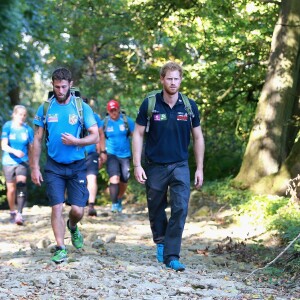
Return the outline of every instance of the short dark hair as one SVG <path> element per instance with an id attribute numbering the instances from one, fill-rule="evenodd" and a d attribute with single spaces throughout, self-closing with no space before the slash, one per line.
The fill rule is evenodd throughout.
<path id="1" fill-rule="evenodd" d="M 63 80 L 67 80 L 69 82 L 73 81 L 72 80 L 72 76 L 71 71 L 70 71 L 67 69 L 62 67 L 55 70 L 52 74 L 52 81 L 56 80 L 60 81 Z"/>
<path id="2" fill-rule="evenodd" d="M 184 76 L 183 75 L 183 71 L 182 67 L 178 64 L 174 62 L 170 61 L 168 62 L 162 66 L 160 72 L 160 76 L 164 78 L 166 75 L 167 71 L 179 71 L 180 77 Z"/>

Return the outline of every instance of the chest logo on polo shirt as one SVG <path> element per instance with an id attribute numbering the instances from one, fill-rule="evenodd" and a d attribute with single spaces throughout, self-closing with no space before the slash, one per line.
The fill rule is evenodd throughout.
<path id="1" fill-rule="evenodd" d="M 155 121 L 163 121 L 167 120 L 167 118 L 166 114 L 157 114 L 153 115 L 154 122 Z"/>
<path id="2" fill-rule="evenodd" d="M 177 119 L 177 121 L 187 121 L 188 119 L 188 114 L 186 113 L 178 112 Z"/>
<path id="3" fill-rule="evenodd" d="M 69 114 L 69 123 L 70 125 L 74 125 L 77 124 L 78 120 L 78 116 L 75 114 Z"/>
<path id="4" fill-rule="evenodd" d="M 47 122 L 58 122 L 58 114 L 48 114 Z"/>

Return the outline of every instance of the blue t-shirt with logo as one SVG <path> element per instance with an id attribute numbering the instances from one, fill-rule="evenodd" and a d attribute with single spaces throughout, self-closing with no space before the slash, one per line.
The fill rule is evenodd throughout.
<path id="1" fill-rule="evenodd" d="M 146 140 L 145 149 L 145 157 L 150 161 L 157 163 L 173 163 L 183 161 L 188 159 L 188 147 L 190 142 L 191 126 L 194 128 L 200 126 L 200 115 L 195 101 L 189 99 L 194 116 L 191 123 L 190 117 L 187 112 L 183 101 L 181 95 L 174 106 L 171 108 L 163 99 L 162 93 L 156 94 L 156 101 L 152 116 L 150 120 L 150 125 Z M 141 105 L 136 119 L 136 123 L 142 126 L 147 126 L 148 108 L 148 98 L 146 98 Z"/>
<path id="2" fill-rule="evenodd" d="M 48 155 L 54 160 L 59 163 L 68 164 L 85 158 L 85 147 L 83 147 L 72 145 L 63 145 L 61 138 L 62 133 L 68 133 L 78 138 L 80 133 L 80 118 L 76 108 L 75 97 L 72 95 L 68 104 L 59 104 L 54 97 L 49 105 L 46 117 L 48 136 L 46 143 Z M 93 111 L 89 105 L 83 102 L 82 105 L 83 109 L 84 127 L 87 129 L 96 124 L 96 122 Z M 38 109 L 34 120 L 34 124 L 44 128 L 43 103 Z"/>
<path id="3" fill-rule="evenodd" d="M 26 124 L 19 126 L 14 125 L 13 121 L 7 121 L 3 126 L 2 130 L 1 139 L 6 138 L 8 139 L 8 145 L 13 148 L 22 151 L 25 155 L 21 158 L 18 157 L 11 153 L 3 151 L 2 158 L 2 165 L 15 165 L 19 164 L 23 162 L 28 162 L 29 159 L 28 154 L 28 146 L 33 143 L 34 135 L 32 128 Z"/>
<path id="4" fill-rule="evenodd" d="M 118 157 L 122 158 L 126 158 L 131 157 L 131 150 L 130 137 L 128 137 L 128 132 L 125 127 L 125 124 L 121 113 L 119 119 L 113 120 L 109 118 L 107 123 L 105 132 L 106 140 L 106 149 L 108 154 L 112 154 Z M 132 134 L 134 127 L 134 122 L 131 118 L 127 116 L 127 120 L 129 129 Z"/>
<path id="5" fill-rule="evenodd" d="M 96 145 L 97 144 L 92 144 L 90 145 L 89 145 L 85 147 L 87 154 L 94 153 L 92 152 L 97 152 Z M 98 128 L 99 128 L 103 127 L 103 123 L 104 123 L 100 118 L 98 114 L 94 112 L 94 116 L 97 123 Z"/>

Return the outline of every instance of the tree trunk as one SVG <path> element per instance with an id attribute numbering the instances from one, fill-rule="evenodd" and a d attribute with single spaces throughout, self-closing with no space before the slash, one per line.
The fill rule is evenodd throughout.
<path id="1" fill-rule="evenodd" d="M 296 178 L 300 171 L 300 138 L 294 145 L 292 150 L 290 154 L 277 173 L 269 175 L 264 177 L 257 183 L 251 186 L 252 191 L 257 194 L 275 194 L 283 196 L 285 195 L 288 187 L 289 180 Z M 299 185 L 297 189 L 299 196 Z"/>
<path id="2" fill-rule="evenodd" d="M 14 86 L 16 87 L 11 88 L 9 92 L 8 93 L 9 99 L 10 97 L 10 102 L 12 107 L 16 105 L 20 104 L 20 87 L 18 86 Z"/>
<path id="3" fill-rule="evenodd" d="M 290 151 L 294 142 L 297 131 L 294 126 L 290 125 L 296 111 L 299 105 L 299 88 L 300 54 L 300 9 L 299 0 L 283 0 L 281 4 L 281 8 L 278 21 L 274 28 L 267 76 L 261 93 L 254 120 L 254 124 L 244 156 L 241 168 L 234 181 L 245 187 L 249 187 L 257 182 L 262 178 L 271 174 L 277 173 Z"/>

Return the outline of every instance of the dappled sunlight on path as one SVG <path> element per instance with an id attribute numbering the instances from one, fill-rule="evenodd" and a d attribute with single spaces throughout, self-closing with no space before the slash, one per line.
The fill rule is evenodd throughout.
<path id="1" fill-rule="evenodd" d="M 246 282 L 242 280 L 254 267 L 234 260 L 223 255 L 218 255 L 204 249 L 213 247 L 229 236 L 244 238 L 246 229 L 227 226 L 222 226 L 214 220 L 188 218 L 184 233 L 181 257 L 182 262 L 186 264 L 187 268 L 185 272 L 179 273 L 167 269 L 156 261 L 155 252 L 155 247 L 153 243 L 146 208 L 142 206 L 128 205 L 125 209 L 123 214 L 111 214 L 109 206 L 103 207 L 97 207 L 98 217 L 89 217 L 85 216 L 79 226 L 85 240 L 85 247 L 77 251 L 71 244 L 69 232 L 66 233 L 65 243 L 68 250 L 68 261 L 57 266 L 49 260 L 54 246 L 54 238 L 50 223 L 50 207 L 36 207 L 24 209 L 25 225 L 21 226 L 10 224 L 8 211 L 0 211 L 0 299 L 161 299 L 293 299 L 291 295 L 285 294 L 277 287 L 259 283 L 251 279 Z M 69 207 L 65 207 L 65 213 L 66 219 Z"/>

